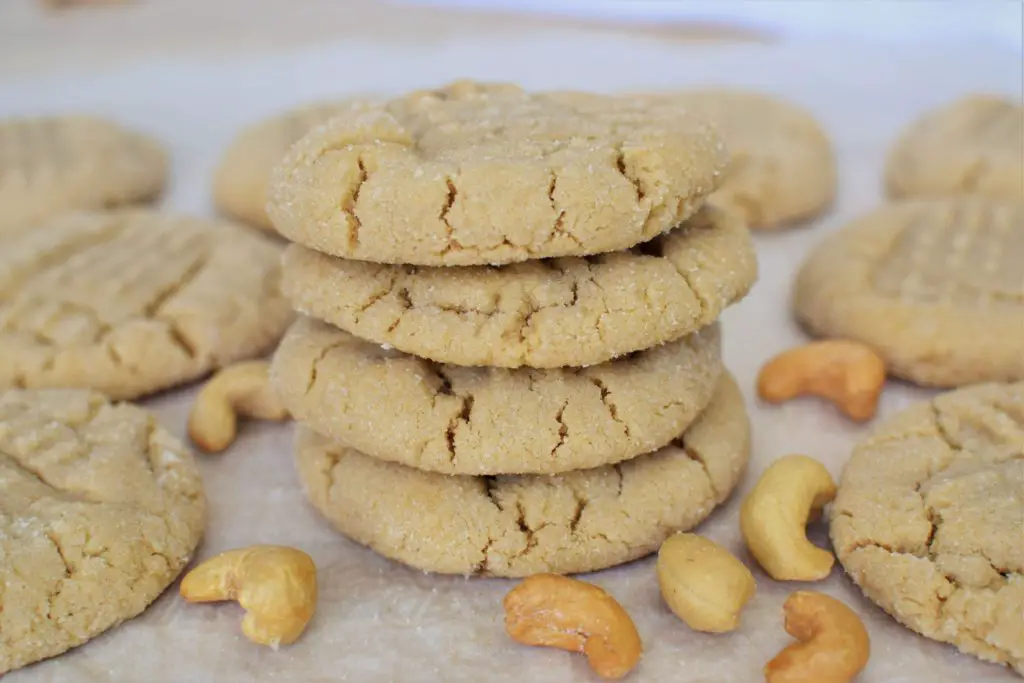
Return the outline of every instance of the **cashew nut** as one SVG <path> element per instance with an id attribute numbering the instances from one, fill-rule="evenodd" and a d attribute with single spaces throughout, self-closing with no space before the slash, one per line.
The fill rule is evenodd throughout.
<path id="1" fill-rule="evenodd" d="M 548 646 L 585 654 L 592 669 L 603 678 L 616 679 L 626 675 L 639 661 L 642 651 L 640 637 L 632 620 L 618 602 L 601 588 L 572 578 L 553 574 L 539 574 L 527 578 L 507 594 L 504 600 L 506 632 L 516 641 L 528 645 Z"/>
<path id="2" fill-rule="evenodd" d="M 831 571 L 834 561 L 832 553 L 814 545 L 807 539 L 805 527 L 836 496 L 836 485 L 826 468 L 816 460 L 802 455 L 791 455 L 777 460 L 761 476 L 742 504 L 740 515 L 741 532 L 752 555 L 771 577 L 777 580 L 811 581 L 826 578 Z"/>
<path id="3" fill-rule="evenodd" d="M 190 413 L 188 424 L 188 434 L 192 441 L 206 452 L 221 452 L 233 443 L 237 432 L 237 420 L 239 416 L 257 419 L 278 421 L 288 419 L 288 413 L 269 383 L 269 363 L 265 361 L 246 361 L 225 367 L 209 380 L 200 391 Z"/>
<path id="4" fill-rule="evenodd" d="M 224 552 L 202 563 L 190 571 L 183 579 L 180 586 L 180 595 L 189 602 L 205 602 L 236 600 L 247 612 L 242 622 L 243 633 L 254 642 L 276 648 L 280 644 L 291 644 L 301 635 L 315 612 L 318 590 L 315 564 L 308 554 L 294 548 L 278 546 L 261 545 Z"/>
<path id="5" fill-rule="evenodd" d="M 676 533 L 663 543 L 658 554 L 657 573 L 662 596 L 672 612 L 694 630 L 715 633 L 731 632 L 738 626 L 740 612 L 744 605 L 752 599 L 756 590 L 755 580 L 746 566 L 725 549 L 710 540 L 694 534 Z"/>
<path id="6" fill-rule="evenodd" d="M 758 379 L 758 393 L 762 399 L 771 403 L 780 403 L 802 395 L 815 395 L 829 400 L 851 419 L 862 423 L 874 416 L 879 398 L 885 383 L 886 373 L 885 363 L 875 351 L 866 345 L 848 340 L 835 339 L 818 341 L 786 351 L 770 360 L 760 371 Z"/>
<path id="7" fill-rule="evenodd" d="M 784 604 L 785 630 L 800 642 L 790 644 L 765 666 L 764 673 L 767 683 L 848 683 L 866 666 L 870 653 L 870 640 L 864 625 L 857 615 L 843 603 L 827 595 L 808 591 L 798 591 L 791 594 Z"/>

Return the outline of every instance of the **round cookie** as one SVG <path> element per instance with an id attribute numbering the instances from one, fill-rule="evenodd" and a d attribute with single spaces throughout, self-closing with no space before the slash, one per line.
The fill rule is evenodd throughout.
<path id="1" fill-rule="evenodd" d="M 1024 676 L 1024 399 L 1024 383 L 979 385 L 941 395 L 929 402 L 915 405 L 884 423 L 856 448 L 845 467 L 831 512 L 831 536 L 838 557 L 848 573 L 868 597 L 905 626 L 929 638 L 948 643 L 985 660 L 1007 664 Z"/>
<path id="2" fill-rule="evenodd" d="M 284 112 L 246 127 L 229 145 L 214 173 L 213 186 L 213 199 L 218 210 L 225 214 L 267 231 L 274 231 L 266 213 L 267 188 L 272 169 L 281 160 L 292 145 L 311 130 L 325 122 L 335 113 L 344 109 L 346 105 L 339 102 L 324 101 L 311 103 Z"/>
<path id="3" fill-rule="evenodd" d="M 439 362 L 461 365 L 547 368 L 594 365 L 634 351 L 677 339 L 712 323 L 726 307 L 744 297 L 757 278 L 757 259 L 748 231 L 734 214 L 707 208 L 675 230 L 628 251 L 589 257 L 551 259 L 499 267 L 428 268 L 372 264 L 333 258 L 293 244 L 286 249 L 283 261 L 283 290 L 296 309 L 372 341 Z"/>
<path id="4" fill-rule="evenodd" d="M 821 336 L 852 339 L 868 344 L 883 356 L 892 375 L 928 386 L 957 386 L 979 382 L 1024 379 L 1024 281 L 1020 265 L 1024 262 L 1024 204 L 966 197 L 957 199 L 908 201 L 881 207 L 828 237 L 807 259 L 796 277 L 794 306 L 796 316 L 809 330 Z"/>
<path id="5" fill-rule="evenodd" d="M 684 92 L 669 97 L 696 115 L 713 123 L 718 129 L 732 157 L 723 185 L 709 199 L 716 204 L 734 207 L 742 214 L 752 229 L 777 229 L 791 226 L 819 215 L 830 207 L 835 198 L 837 186 L 837 166 L 832 143 L 816 119 L 794 104 L 761 93 L 714 89 Z"/>
<path id="6" fill-rule="evenodd" d="M 299 426 L 296 438 L 296 457 L 301 480 L 312 503 L 341 533 L 391 559 L 431 572 L 516 577 L 542 572 L 571 573 L 594 571 L 634 560 L 656 551 L 668 534 L 697 526 L 730 494 L 744 470 L 749 453 L 749 425 L 742 395 L 730 376 L 724 376 L 706 412 L 680 437 L 664 449 L 617 465 L 562 474 L 485 477 L 453 476 L 424 472 L 366 456 Z"/>
<path id="7" fill-rule="evenodd" d="M 16 390 L 0 393 L 0 605 L 0 675 L 39 660 L 58 655 L 141 613 L 181 573 L 198 545 L 206 524 L 206 504 L 200 474 L 187 448 L 158 425 L 151 414 L 130 404 L 113 404 L 95 391 L 72 389 Z"/>
<path id="8" fill-rule="evenodd" d="M 325 253 L 356 260 L 421 265 L 495 265 L 547 257 L 594 254 L 624 249 L 653 238 L 688 217 L 719 184 L 729 157 L 713 128 L 671 104 L 647 105 L 630 98 L 566 92 L 529 93 L 513 85 L 460 81 L 436 90 L 415 92 L 372 108 L 359 103 L 298 141 L 273 172 L 267 212 L 276 229 L 288 239 Z"/>
<path id="9" fill-rule="evenodd" d="M 924 115 L 910 126 L 895 143 L 886 162 L 884 181 L 888 196 L 896 199 L 914 196 L 943 196 L 973 194 L 1006 200 L 1024 200 L 1024 105 L 1006 98 L 988 95 L 972 95 L 957 100 Z"/>
<path id="10" fill-rule="evenodd" d="M 0 239 L 31 228 L 40 221 L 70 210 L 97 209 L 149 200 L 157 196 L 166 184 L 169 163 L 164 149 L 154 140 L 109 121 L 85 116 L 48 116 L 0 119 Z"/>
<path id="11" fill-rule="evenodd" d="M 274 356 L 271 379 L 290 414 L 314 430 L 373 457 L 443 474 L 557 473 L 619 462 L 664 446 L 684 430 L 708 404 L 722 371 L 719 328 L 716 323 L 679 341 L 586 369 L 516 370 L 444 366 L 365 342 L 347 333 L 311 319 L 301 319 L 289 330 Z"/>
<path id="12" fill-rule="evenodd" d="M 105 212 L 68 214 L 5 241 L 0 252 L 0 388 L 91 387 L 119 399 L 140 397 L 190 381 L 230 362 L 263 354 L 273 348 L 294 316 L 280 292 L 280 248 L 268 239 L 234 224 L 136 209 L 124 209 Z"/>

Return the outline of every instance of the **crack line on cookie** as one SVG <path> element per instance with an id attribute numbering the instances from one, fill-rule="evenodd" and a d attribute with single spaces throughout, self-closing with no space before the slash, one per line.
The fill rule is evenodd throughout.
<path id="1" fill-rule="evenodd" d="M 554 458 L 558 450 L 562 446 L 566 443 L 568 437 L 569 431 L 568 427 L 563 418 L 564 413 L 569 404 L 569 400 L 566 400 L 553 417 L 559 426 L 558 432 L 559 440 L 552 448 L 550 454 Z"/>
<path id="2" fill-rule="evenodd" d="M 363 314 L 376 303 L 393 292 L 398 278 L 398 272 L 393 272 L 387 284 L 383 289 L 370 295 L 364 303 L 355 307 L 352 312 L 353 322 L 354 325 L 359 325 L 361 321 Z"/>
<path id="3" fill-rule="evenodd" d="M 628 424 L 619 418 L 618 413 L 618 409 L 611 397 L 611 393 L 604 382 L 599 378 L 588 374 L 587 378 L 600 392 L 600 400 L 605 406 L 612 420 L 621 426 L 627 439 L 632 438 Z"/>
<path id="4" fill-rule="evenodd" d="M 304 391 L 304 395 L 308 395 L 312 390 L 318 378 L 319 370 L 319 366 L 325 359 L 330 352 L 335 349 L 344 346 L 346 342 L 343 340 L 337 342 L 325 345 L 321 349 L 310 365 L 310 371 L 306 386 Z"/>
<path id="5" fill-rule="evenodd" d="M 347 197 L 342 209 L 348 219 L 349 226 L 348 245 L 350 250 L 355 251 L 359 247 L 360 232 L 362 224 L 357 212 L 357 207 L 360 193 L 363 186 L 368 178 L 368 173 L 364 163 L 363 156 L 359 154 L 356 161 L 359 175 L 356 185 L 351 194 Z"/>
<path id="6" fill-rule="evenodd" d="M 719 491 L 709 469 L 706 461 L 699 451 L 686 442 L 685 435 L 675 439 L 671 442 L 671 446 L 675 447 L 683 451 L 684 455 L 690 460 L 699 464 L 708 480 L 711 489 L 717 501 L 721 502 L 724 498 L 723 493 Z"/>

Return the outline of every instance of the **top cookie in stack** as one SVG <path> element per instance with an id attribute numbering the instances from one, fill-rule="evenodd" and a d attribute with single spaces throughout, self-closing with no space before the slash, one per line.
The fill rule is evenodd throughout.
<path id="1" fill-rule="evenodd" d="M 273 175 L 268 214 L 275 228 L 288 239 L 329 255 L 364 261 L 427 266 L 497 265 L 549 257 L 590 255 L 624 249 L 653 238 L 688 218 L 720 183 L 728 158 L 720 139 L 708 125 L 685 114 L 678 106 L 579 93 L 528 93 L 515 86 L 458 82 L 442 89 L 417 92 L 383 104 L 357 102 L 295 145 Z"/>
<path id="2" fill-rule="evenodd" d="M 294 145 L 272 175 L 267 213 L 277 231 L 292 241 L 284 258 L 283 290 L 301 317 L 274 355 L 272 379 L 299 427 L 297 459 L 314 503 L 344 532 L 388 555 L 428 570 L 512 574 L 527 571 L 511 552 L 487 561 L 470 532 L 463 557 L 449 540 L 440 556 L 408 544 L 413 537 L 441 543 L 429 530 L 449 527 L 455 519 L 423 521 L 443 506 L 396 513 L 384 526 L 365 525 L 374 502 L 364 487 L 319 486 L 318 479 L 327 470 L 335 482 L 386 478 L 391 495 L 449 499 L 448 512 L 473 510 L 477 497 L 500 496 L 493 474 L 515 490 L 544 498 L 607 482 L 617 462 L 635 469 L 639 498 L 673 499 L 669 507 L 655 506 L 616 546 L 604 553 L 569 533 L 533 570 L 579 571 L 626 561 L 656 548 L 667 529 L 693 526 L 730 492 L 746 459 L 746 418 L 741 398 L 721 364 L 718 315 L 745 295 L 756 278 L 756 262 L 747 229 L 738 215 L 702 205 L 723 179 L 729 157 L 715 129 L 675 105 L 580 93 L 529 93 L 513 85 L 461 82 L 378 104 L 356 102 Z M 703 494 L 670 485 L 664 463 L 677 460 L 696 467 Z M 681 438 L 692 427 L 699 443 L 712 443 L 719 462 L 702 464 Z M 472 513 L 482 539 L 499 533 L 502 522 Z"/>

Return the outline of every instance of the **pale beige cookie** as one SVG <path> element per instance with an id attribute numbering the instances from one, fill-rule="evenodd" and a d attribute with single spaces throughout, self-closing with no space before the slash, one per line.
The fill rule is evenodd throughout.
<path id="1" fill-rule="evenodd" d="M 106 212 L 68 214 L 4 242 L 0 255 L 0 388 L 91 387 L 117 398 L 133 398 L 182 384 L 233 361 L 260 355 L 274 348 L 293 316 L 280 291 L 279 247 L 266 238 L 233 224 L 139 209 L 125 209 Z"/>
<path id="2" fill-rule="evenodd" d="M 16 390 L 0 393 L 0 606 L 0 675 L 39 660 L 58 655 L 141 613 L 178 575 L 188 563 L 205 529 L 206 502 L 199 472 L 187 448 L 158 425 L 153 415 L 131 404 L 114 404 L 94 391 L 70 389 Z"/>
<path id="3" fill-rule="evenodd" d="M 970 95 L 925 114 L 908 128 L 895 143 L 886 162 L 884 182 L 888 195 L 893 198 L 974 194 L 1005 200 L 1024 200 L 1024 104 L 1007 98 L 989 95 Z"/>
<path id="4" fill-rule="evenodd" d="M 267 188 L 272 169 L 281 160 L 292 145 L 311 130 L 326 121 L 335 113 L 347 107 L 341 102 L 317 101 L 289 110 L 251 125 L 240 132 L 226 150 L 215 171 L 213 182 L 213 197 L 216 207 L 224 214 L 241 220 L 250 225 L 269 231 L 273 228 L 266 214 Z"/>
<path id="5" fill-rule="evenodd" d="M 808 112 L 789 102 L 762 93 L 713 89 L 684 92 L 666 97 L 683 106 L 692 113 L 713 123 L 718 129 L 732 157 L 729 169 L 721 188 L 710 197 L 711 202 L 738 208 L 752 229 L 777 229 L 791 226 L 818 216 L 830 207 L 835 197 L 837 184 L 837 166 L 832 143 L 818 121 Z"/>
<path id="6" fill-rule="evenodd" d="M 647 105 L 629 98 L 569 93 L 528 93 L 512 85 L 462 82 L 431 91 L 419 91 L 370 109 L 359 103 L 301 139 L 274 170 L 267 211 L 276 229 L 287 238 L 318 251 L 356 260 L 423 265 L 476 265 L 509 263 L 544 257 L 593 254 L 627 248 L 654 237 L 688 217 L 719 184 L 729 157 L 713 128 L 671 104 Z"/>
<path id="7" fill-rule="evenodd" d="M 682 337 L 712 323 L 727 306 L 743 298 L 757 279 L 757 260 L 748 231 L 736 216 L 719 210 L 702 210 L 682 227 L 625 252 L 586 257 L 569 257 L 493 267 L 436 268 L 371 264 L 334 258 L 293 244 L 285 250 L 283 291 L 298 310 L 329 322 L 363 338 L 436 361 L 460 365 L 548 368 L 591 365 Z"/>
<path id="8" fill-rule="evenodd" d="M 847 571 L 864 593 L 902 624 L 930 638 L 956 645 L 960 650 L 990 661 L 1008 664 L 1024 676 L 1024 383 L 981 385 L 940 395 L 931 402 L 915 405 L 884 423 L 855 449 L 846 466 L 831 513 L 831 534 L 837 555 Z"/>
<path id="9" fill-rule="evenodd" d="M 166 184 L 169 163 L 164 149 L 154 140 L 109 121 L 82 116 L 0 118 L 0 239 L 31 228 L 40 221 L 70 210 L 96 209 L 146 201 L 156 197 Z"/>
<path id="10" fill-rule="evenodd" d="M 749 456 L 749 424 L 742 396 L 733 379 L 725 374 L 708 409 L 683 435 L 663 449 L 618 465 L 562 474 L 485 477 L 453 476 L 424 472 L 372 458 L 299 426 L 296 439 L 296 456 L 301 480 L 313 504 L 339 531 L 387 557 L 427 571 L 451 574 L 523 576 L 541 572 L 572 573 L 595 571 L 654 553 L 672 532 L 694 528 L 726 499 L 740 478 Z"/>
<path id="11" fill-rule="evenodd" d="M 664 446 L 685 429 L 708 404 L 722 371 L 718 324 L 675 342 L 585 369 L 515 370 L 440 365 L 362 341 L 347 333 L 311 319 L 300 319 L 285 337 L 275 355 L 271 372 L 272 382 L 290 414 L 310 428 L 376 458 L 447 474 L 555 473 L 616 463 Z"/>
<path id="12" fill-rule="evenodd" d="M 795 315 L 811 331 L 825 337 L 853 339 L 870 345 L 883 357 L 891 374 L 923 385 L 957 386 L 978 382 L 1024 379 L 1024 274 L 1024 203 L 1002 203 L 978 197 L 942 200 L 915 200 L 881 207 L 825 239 L 804 263 L 795 281 Z"/>

